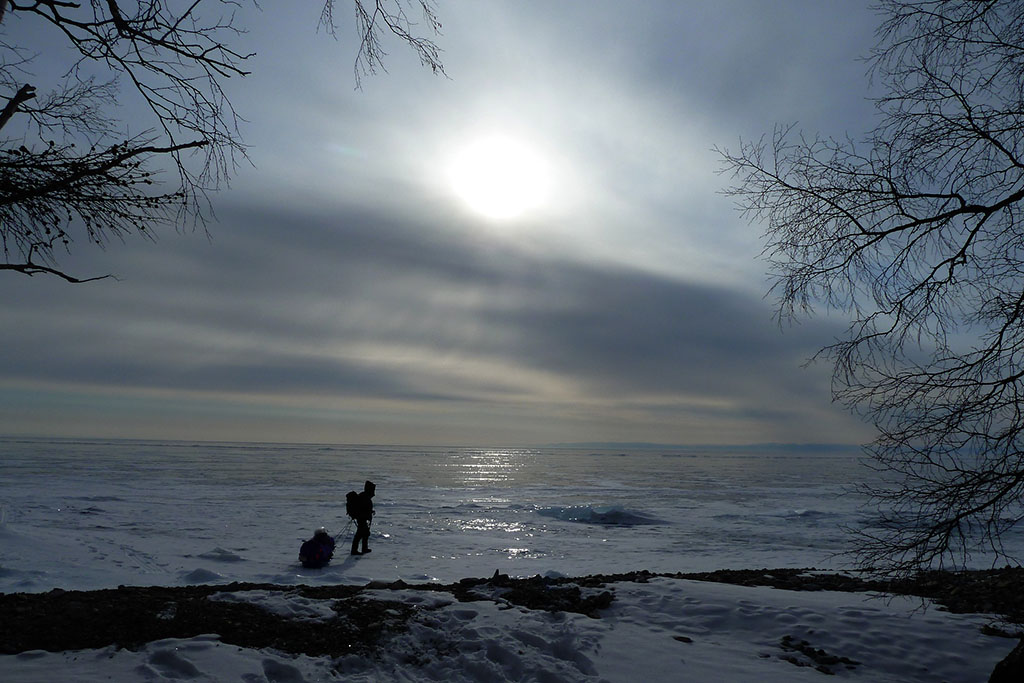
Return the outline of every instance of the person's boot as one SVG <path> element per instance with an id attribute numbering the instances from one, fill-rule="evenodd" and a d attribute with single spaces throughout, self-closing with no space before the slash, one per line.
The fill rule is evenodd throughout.
<path id="1" fill-rule="evenodd" d="M 352 548 L 351 549 L 351 555 L 361 555 L 360 551 L 358 549 L 358 544 L 353 544 Z"/>

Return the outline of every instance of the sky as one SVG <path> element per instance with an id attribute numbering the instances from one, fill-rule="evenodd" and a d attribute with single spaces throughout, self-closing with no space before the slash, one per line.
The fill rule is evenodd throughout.
<path id="1" fill-rule="evenodd" d="M 163 231 L 154 242 L 135 237 L 98 249 L 80 245 L 61 264 L 76 275 L 113 273 L 117 278 L 74 286 L 54 278 L 0 273 L 0 435 L 340 443 L 519 445 L 583 442 L 646 442 L 678 444 L 859 443 L 872 439 L 871 428 L 830 400 L 831 367 L 806 360 L 844 331 L 842 318 L 821 314 L 793 325 L 776 321 L 760 232 L 735 210 L 717 152 L 791 123 L 806 131 L 859 137 L 875 123 L 863 57 L 873 45 L 877 15 L 861 0 L 540 1 L 456 0 L 438 2 L 445 76 L 433 75 L 403 44 L 388 43 L 387 70 L 354 83 L 355 40 L 345 0 L 340 1 L 338 40 L 317 31 L 320 3 L 265 3 L 239 12 L 251 75 L 227 83 L 251 158 L 213 198 L 216 215 L 208 233 Z M 52 36 L 7 16 L 0 28 L 4 40 L 30 42 L 42 74 L 61 57 Z"/>

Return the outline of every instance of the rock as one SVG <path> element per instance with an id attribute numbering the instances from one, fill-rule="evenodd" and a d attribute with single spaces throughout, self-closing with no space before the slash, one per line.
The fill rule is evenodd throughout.
<path id="1" fill-rule="evenodd" d="M 1022 639 L 1012 651 L 1001 661 L 996 665 L 989 679 L 989 683 L 1019 683 L 1024 680 L 1024 639 Z"/>
<path id="2" fill-rule="evenodd" d="M 513 583 L 509 575 L 506 574 L 502 574 L 496 569 L 488 583 L 495 586 L 509 586 Z M 540 579 L 539 575 L 536 579 Z M 531 578 L 526 580 L 532 580 Z"/>
<path id="3" fill-rule="evenodd" d="M 833 655 L 820 648 L 815 648 L 805 640 L 796 638 L 791 635 L 785 635 L 780 641 L 780 646 L 783 651 L 802 654 L 805 658 L 800 658 L 795 655 L 788 654 L 780 655 L 780 659 L 801 667 L 812 667 L 822 673 L 829 675 L 835 675 L 834 668 L 842 664 L 846 669 L 853 670 L 861 663 L 846 657 Z"/>

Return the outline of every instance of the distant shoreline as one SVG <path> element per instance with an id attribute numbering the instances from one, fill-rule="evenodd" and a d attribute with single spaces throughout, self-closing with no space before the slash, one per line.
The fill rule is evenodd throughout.
<path id="1" fill-rule="evenodd" d="M 770 442 L 747 444 L 677 444 L 646 442 L 562 442 L 535 444 L 426 444 L 404 443 L 347 443 L 206 440 L 118 437 L 58 436 L 0 434 L 0 442 L 13 442 L 40 443 L 53 442 L 70 444 L 83 443 L 93 444 L 110 443 L 161 445 L 199 445 L 208 444 L 214 446 L 267 446 L 301 448 L 343 448 L 398 449 L 422 448 L 429 449 L 450 449 L 454 448 L 528 450 L 532 449 L 617 451 L 624 450 L 650 451 L 657 450 L 692 452 L 813 452 L 860 453 L 862 445 L 843 443 L 790 443 Z"/>

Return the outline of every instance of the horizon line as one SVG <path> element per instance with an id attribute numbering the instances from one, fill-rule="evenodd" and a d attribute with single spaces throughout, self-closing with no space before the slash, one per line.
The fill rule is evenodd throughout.
<path id="1" fill-rule="evenodd" d="M 291 441 L 266 441 L 215 439 L 194 439 L 147 437 L 52 436 L 0 434 L 0 440 L 7 441 L 25 440 L 32 441 L 135 442 L 194 444 L 236 444 L 290 446 L 326 446 L 333 447 L 442 448 L 573 449 L 587 449 L 612 450 L 625 449 L 648 450 L 663 449 L 676 450 L 767 449 L 771 450 L 791 449 L 860 450 L 863 444 L 837 442 L 765 442 L 741 443 L 700 443 L 688 444 L 655 442 L 605 441 L 558 442 L 506 445 L 397 443 Z"/>

